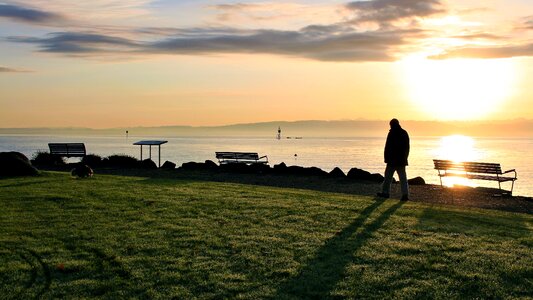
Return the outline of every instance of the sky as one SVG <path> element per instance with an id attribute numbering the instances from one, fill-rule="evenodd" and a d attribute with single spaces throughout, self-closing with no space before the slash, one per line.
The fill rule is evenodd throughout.
<path id="1" fill-rule="evenodd" d="M 492 120 L 533 119 L 533 2 L 529 0 L 456 0 L 289 1 L 111 0 L 76 1 L 64 0 L 0 0 L 0 127 L 88 127 L 95 128 L 180 125 L 207 126 L 274 121 L 317 120 L 386 120 L 395 117 L 401 120 Z"/>

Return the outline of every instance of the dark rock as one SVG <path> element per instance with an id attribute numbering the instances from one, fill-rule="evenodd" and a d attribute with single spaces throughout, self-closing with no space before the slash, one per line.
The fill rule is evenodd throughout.
<path id="1" fill-rule="evenodd" d="M 207 168 L 212 169 L 217 169 L 218 167 L 218 165 L 214 162 L 210 160 L 206 160 L 204 163 Z"/>
<path id="2" fill-rule="evenodd" d="M 331 177 L 338 177 L 342 178 L 347 176 L 346 175 L 339 167 L 335 167 L 332 171 L 330 171 L 328 175 Z"/>
<path id="3" fill-rule="evenodd" d="M 424 185 L 426 184 L 424 179 L 423 178 L 418 176 L 418 177 L 413 178 L 409 179 L 408 180 L 408 184 L 411 185 Z"/>
<path id="4" fill-rule="evenodd" d="M 380 183 L 384 181 L 384 176 L 378 173 L 373 173 L 375 174 L 371 174 L 369 178 L 370 181 L 376 182 Z"/>
<path id="5" fill-rule="evenodd" d="M 327 176 L 328 174 L 327 172 L 317 167 L 310 167 L 304 169 L 307 176 Z"/>
<path id="6" fill-rule="evenodd" d="M 355 168 L 351 168 L 347 175 L 347 177 L 350 179 L 365 181 L 378 182 L 383 182 L 384 177 L 380 174 L 374 173 L 376 174 L 372 174 L 369 172 L 361 169 Z"/>
<path id="7" fill-rule="evenodd" d="M 196 171 L 208 170 L 209 169 L 206 165 L 205 163 L 193 162 L 186 162 L 188 163 L 183 163 L 181 167 L 183 170 Z"/>
<path id="8" fill-rule="evenodd" d="M 287 172 L 287 168 L 288 168 L 284 162 L 280 162 L 282 163 L 273 166 L 273 172 L 280 175 L 288 173 Z"/>
<path id="9" fill-rule="evenodd" d="M 300 176 L 324 176 L 328 175 L 328 173 L 319 168 L 315 167 L 310 167 L 306 168 L 301 166 L 292 166 L 286 167 L 285 165 L 285 168 L 281 166 L 276 168 L 276 166 L 274 166 L 274 173 L 279 174 L 289 175 Z"/>
<path id="10" fill-rule="evenodd" d="M 92 169 L 87 165 L 82 163 L 80 163 L 71 171 L 71 175 L 80 178 L 85 178 L 92 177 L 94 173 Z"/>
<path id="11" fill-rule="evenodd" d="M 298 166 L 288 166 L 286 169 L 285 174 L 290 175 L 294 175 L 301 176 L 305 175 L 305 171 L 304 167 Z"/>
<path id="12" fill-rule="evenodd" d="M 371 178 L 371 173 L 367 171 L 361 169 L 355 168 L 351 168 L 347 175 L 347 177 L 350 179 L 363 180 L 369 180 L 370 176 Z"/>
<path id="13" fill-rule="evenodd" d="M 162 164 L 161 169 L 170 170 L 174 170 L 176 168 L 176 164 L 172 162 L 168 161 L 165 161 L 163 165 Z"/>
<path id="14" fill-rule="evenodd" d="M 150 159 L 146 159 L 140 162 L 140 167 L 144 169 L 156 169 L 158 168 L 156 163 Z"/>
<path id="15" fill-rule="evenodd" d="M 253 164 L 249 166 L 253 173 L 264 174 L 269 173 L 273 170 L 271 168 L 268 164 L 264 164 L 260 163 L 261 164 Z"/>
<path id="16" fill-rule="evenodd" d="M 224 172 L 235 173 L 253 173 L 254 171 L 252 167 L 244 163 L 227 163 L 225 164 L 221 164 L 219 168 L 220 168 L 220 170 Z"/>
<path id="17" fill-rule="evenodd" d="M 0 176 L 29 176 L 38 174 L 38 170 L 32 166 L 30 161 L 24 154 L 17 152 L 0 152 Z"/>

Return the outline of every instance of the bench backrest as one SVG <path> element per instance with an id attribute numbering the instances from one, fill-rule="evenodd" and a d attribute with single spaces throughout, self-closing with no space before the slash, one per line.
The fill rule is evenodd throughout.
<path id="1" fill-rule="evenodd" d="M 48 145 L 50 150 L 50 154 L 70 157 L 79 156 L 85 156 L 86 154 L 86 149 L 84 143 L 49 143 Z"/>
<path id="2" fill-rule="evenodd" d="M 216 158 L 220 160 L 220 159 L 224 160 L 224 159 L 245 160 L 256 160 L 260 159 L 258 153 L 238 152 L 216 152 Z"/>
<path id="3" fill-rule="evenodd" d="M 470 162 L 458 162 L 447 160 L 434 160 L 435 169 L 438 170 L 455 171 L 459 171 L 471 173 L 499 174 L 502 174 L 501 165 L 498 163 L 492 163 Z"/>

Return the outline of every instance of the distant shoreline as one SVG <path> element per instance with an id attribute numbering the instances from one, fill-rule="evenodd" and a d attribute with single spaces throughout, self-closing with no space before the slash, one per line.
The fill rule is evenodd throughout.
<path id="1" fill-rule="evenodd" d="M 137 136 L 169 136 L 202 137 L 275 137 L 280 127 L 282 138 L 289 137 L 316 138 L 339 137 L 376 137 L 383 136 L 388 130 L 388 121 L 379 120 L 367 121 L 360 120 L 342 121 L 311 121 L 290 121 L 267 122 L 213 126 L 182 126 L 124 127 L 96 129 L 92 128 L 68 127 L 0 128 L 0 135 L 90 135 L 125 136 L 127 130 L 130 137 Z M 458 134 L 480 137 L 502 137 L 533 138 L 533 120 L 522 120 L 490 121 L 401 121 L 402 126 L 413 136 L 423 136 L 428 137 Z"/>

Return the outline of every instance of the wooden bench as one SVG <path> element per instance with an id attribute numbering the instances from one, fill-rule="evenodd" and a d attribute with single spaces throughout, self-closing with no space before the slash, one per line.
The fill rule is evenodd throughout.
<path id="1" fill-rule="evenodd" d="M 215 152 L 218 160 L 220 164 L 236 163 L 255 164 L 268 164 L 268 156 L 263 156 L 259 157 L 258 153 L 240 152 Z"/>
<path id="2" fill-rule="evenodd" d="M 86 155 L 86 149 L 84 143 L 49 143 L 48 145 L 50 150 L 50 154 L 53 155 L 64 157 L 85 157 Z"/>
<path id="3" fill-rule="evenodd" d="M 501 183 L 504 182 L 511 181 L 512 184 L 510 192 L 511 196 L 514 186 L 514 181 L 517 180 L 517 173 L 515 169 L 513 169 L 503 172 L 499 163 L 464 162 L 458 162 L 447 160 L 436 160 L 435 158 L 434 163 L 435 169 L 438 170 L 438 175 L 442 187 L 442 177 L 462 177 L 470 179 L 497 181 L 501 191 Z M 501 176 L 509 173 L 514 173 L 514 177 L 506 176 Z"/>

